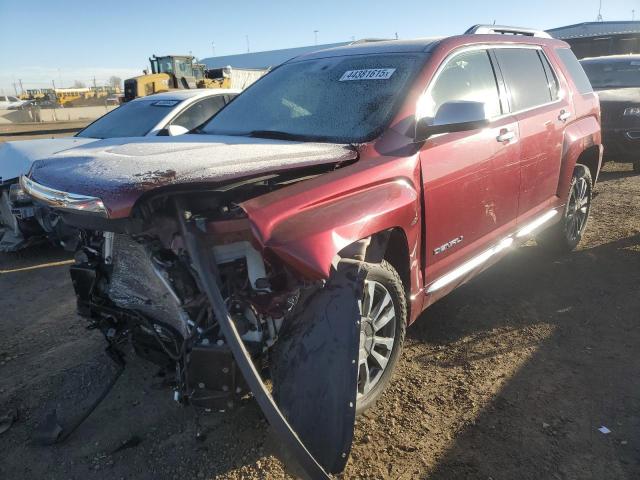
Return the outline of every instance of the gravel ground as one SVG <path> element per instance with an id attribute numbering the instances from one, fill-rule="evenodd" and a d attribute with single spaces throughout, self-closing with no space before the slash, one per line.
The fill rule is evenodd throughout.
<path id="1" fill-rule="evenodd" d="M 433 306 L 408 330 L 406 346 L 394 380 L 374 409 L 358 419 L 353 452 L 343 478 L 400 479 L 640 479 L 640 216 L 640 177 L 633 175 L 629 165 L 609 164 L 602 176 L 587 233 L 579 249 L 570 255 L 554 258 L 544 255 L 534 243 L 518 249 L 498 264 Z M 111 393 L 88 420 L 62 445 L 47 447 L 32 445 L 33 427 L 54 406 L 62 418 L 70 418 L 107 378 L 102 339 L 75 315 L 73 294 L 64 261 L 69 257 L 63 252 L 42 248 L 21 256 L 0 255 L 0 416 L 16 408 L 18 419 L 0 438 L 0 479 L 267 479 L 290 478 L 273 454 L 274 442 L 256 404 L 249 402 L 233 414 L 201 418 L 205 435 L 196 441 L 196 418 L 191 410 L 178 407 L 171 399 L 170 390 L 153 366 L 129 355 L 129 365 Z M 606 426 L 611 433 L 601 434 L 599 427 Z"/>

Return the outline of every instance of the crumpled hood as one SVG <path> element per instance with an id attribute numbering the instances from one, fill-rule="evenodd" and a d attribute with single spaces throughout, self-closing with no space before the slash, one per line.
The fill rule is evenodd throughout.
<path id="1" fill-rule="evenodd" d="M 33 162 L 40 159 L 46 158 L 58 152 L 96 141 L 96 139 L 75 137 L 64 137 L 66 138 L 44 139 L 17 141 L 6 142 L 0 144 L 0 183 L 15 179 L 28 172 Z"/>
<path id="2" fill-rule="evenodd" d="M 357 152 L 347 145 L 339 144 L 299 142 L 235 136 L 183 135 L 178 137 L 151 137 L 102 140 L 83 147 L 57 153 L 33 164 L 30 175 L 33 180 L 48 187 L 67 192 L 98 197 L 103 201 L 111 218 L 122 218 L 128 216 L 136 200 L 145 192 L 158 187 L 181 184 L 219 183 L 235 179 L 308 166 L 348 161 L 357 158 Z"/>

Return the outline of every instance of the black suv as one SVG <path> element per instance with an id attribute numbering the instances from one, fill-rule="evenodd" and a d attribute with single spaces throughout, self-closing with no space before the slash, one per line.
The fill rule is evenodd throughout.
<path id="1" fill-rule="evenodd" d="M 614 55 L 609 56 L 590 58 L 581 60 L 582 65 L 593 87 L 599 93 L 602 116 L 602 133 L 605 150 L 605 159 L 627 162 L 633 162 L 634 171 L 640 173 L 640 55 Z"/>

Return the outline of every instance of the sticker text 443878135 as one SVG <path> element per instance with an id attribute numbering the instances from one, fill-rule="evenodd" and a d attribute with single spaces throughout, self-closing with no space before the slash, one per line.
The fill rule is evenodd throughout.
<path id="1" fill-rule="evenodd" d="M 396 69 L 394 68 L 379 68 L 377 69 L 371 69 L 351 70 L 344 72 L 339 81 L 368 80 L 384 80 L 388 79 L 392 76 Z"/>

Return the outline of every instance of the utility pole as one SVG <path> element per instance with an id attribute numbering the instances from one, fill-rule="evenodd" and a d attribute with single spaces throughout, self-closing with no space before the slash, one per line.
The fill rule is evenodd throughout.
<path id="1" fill-rule="evenodd" d="M 398 40 L 399 39 L 398 34 L 399 33 L 395 32 L 395 39 Z"/>
<path id="2" fill-rule="evenodd" d="M 97 90 L 96 78 L 94 75 L 93 80 L 93 85 L 95 90 Z"/>
<path id="3" fill-rule="evenodd" d="M 16 82 L 13 82 L 14 92 L 15 90 L 15 95 L 17 98 L 18 94 L 17 89 Z"/>
<path id="4" fill-rule="evenodd" d="M 215 57 L 215 42 L 213 41 L 211 42 L 212 52 L 212 56 Z"/>
<path id="5" fill-rule="evenodd" d="M 247 53 L 250 53 L 250 49 L 249 36 L 247 35 L 245 35 L 247 48 Z"/>
<path id="6" fill-rule="evenodd" d="M 319 31 L 317 30 L 312 31 L 314 32 L 314 45 L 318 45 L 318 35 Z"/>
<path id="7" fill-rule="evenodd" d="M 602 13 L 601 15 L 602 5 L 602 0 L 599 0 L 599 6 L 598 13 L 596 21 L 598 22 L 602 22 L 603 20 Z"/>
<path id="8" fill-rule="evenodd" d="M 20 90 L 21 94 L 24 94 L 24 90 L 22 81 L 23 80 L 19 79 Z"/>

